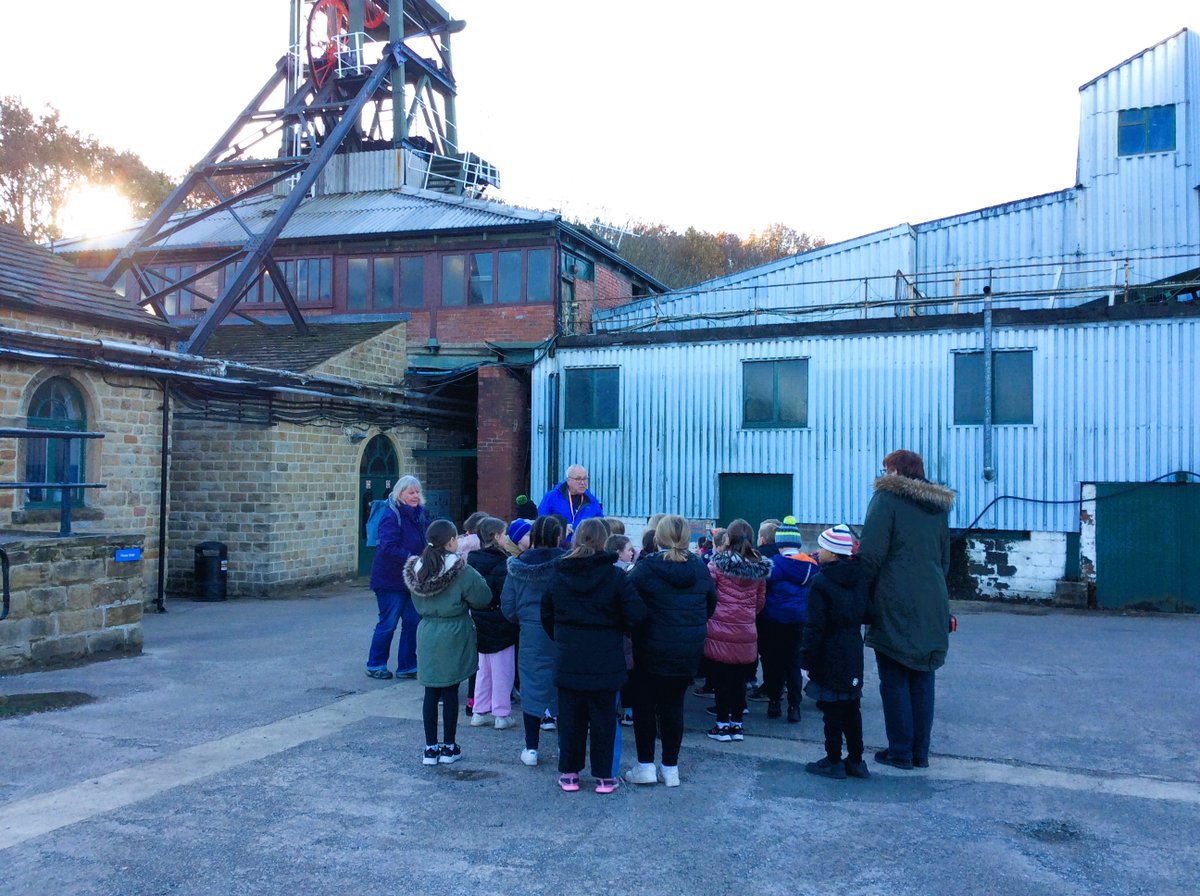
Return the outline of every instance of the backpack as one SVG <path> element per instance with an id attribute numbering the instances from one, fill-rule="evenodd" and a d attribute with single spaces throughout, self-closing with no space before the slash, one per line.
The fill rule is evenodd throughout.
<path id="1" fill-rule="evenodd" d="M 378 547 L 378 532 L 381 519 L 389 506 L 389 499 L 375 499 L 370 502 L 369 514 L 366 524 L 366 547 Z M 398 511 L 392 506 L 392 512 L 396 514 L 398 522 L 400 518 Z"/>

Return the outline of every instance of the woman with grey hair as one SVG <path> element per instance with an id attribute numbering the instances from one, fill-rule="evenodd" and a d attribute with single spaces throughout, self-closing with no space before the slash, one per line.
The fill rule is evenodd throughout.
<path id="1" fill-rule="evenodd" d="M 366 674 L 375 679 L 389 679 L 394 676 L 387 668 L 392 639 L 400 627 L 396 673 L 397 677 L 414 678 L 417 670 L 416 632 L 420 619 L 403 576 L 404 565 L 410 557 L 420 556 L 426 545 L 425 535 L 430 519 L 424 506 L 421 482 L 413 475 L 405 475 L 398 480 L 387 500 L 389 512 L 380 517 L 377 549 L 372 563 L 370 586 L 377 596 L 378 618 L 370 645 Z"/>

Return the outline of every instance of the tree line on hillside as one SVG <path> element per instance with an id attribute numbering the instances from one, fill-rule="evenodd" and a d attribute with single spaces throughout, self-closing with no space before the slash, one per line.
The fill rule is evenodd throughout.
<path id="1" fill-rule="evenodd" d="M 167 174 L 150 168 L 135 153 L 118 151 L 65 126 L 53 107 L 35 115 L 17 97 L 0 97 L 0 223 L 8 224 L 36 243 L 63 237 L 61 214 L 72 191 L 81 185 L 113 186 L 128 199 L 135 217 L 146 218 L 162 203 L 178 183 Z M 665 225 L 640 222 L 620 231 L 598 223 L 583 226 L 612 244 L 625 259 L 671 288 L 685 287 L 824 245 L 824 240 L 776 223 L 745 238 L 723 231 L 715 234 L 690 227 L 681 234 Z M 250 187 L 252 179 L 240 177 L 215 184 L 226 195 Z M 216 199 L 211 192 L 197 191 L 184 202 L 184 208 L 203 208 Z"/>
<path id="2" fill-rule="evenodd" d="M 826 244 L 823 239 L 778 223 L 773 224 L 744 238 L 729 232 L 712 233 L 690 227 L 681 234 L 665 225 L 638 222 L 622 230 L 594 223 L 589 228 L 592 232 L 616 246 L 620 256 L 674 290 L 748 269 L 761 264 L 821 247 Z"/>

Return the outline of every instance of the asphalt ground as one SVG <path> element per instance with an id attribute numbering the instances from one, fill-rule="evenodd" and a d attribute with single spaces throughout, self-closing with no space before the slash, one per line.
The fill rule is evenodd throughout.
<path id="1" fill-rule="evenodd" d="M 765 718 L 765 703 L 751 704 L 743 743 L 717 743 L 705 737 L 707 700 L 688 695 L 680 788 L 624 785 L 609 795 L 558 790 L 554 733 L 544 733 L 539 767 L 520 765 L 521 731 L 459 726 L 464 758 L 455 765 L 422 766 L 421 687 L 414 681 L 374 681 L 364 675 L 365 654 L 375 616 L 374 595 L 360 583 L 274 600 L 168 601 L 169 613 L 146 616 L 142 656 L 0 678 L 0 694 L 79 692 L 96 700 L 59 711 L 0 718 L 0 894 L 22 894 L 672 894 L 1189 894 L 1200 892 L 1199 618 L 955 605 L 960 624 L 938 682 L 931 768 L 904 773 L 869 761 L 871 780 L 830 781 L 804 773 L 804 764 L 822 754 L 820 715 L 806 700 L 800 725 Z M 883 724 L 870 654 L 863 714 L 869 753 L 883 744 Z M 634 761 L 632 729 L 624 729 L 624 768 Z"/>

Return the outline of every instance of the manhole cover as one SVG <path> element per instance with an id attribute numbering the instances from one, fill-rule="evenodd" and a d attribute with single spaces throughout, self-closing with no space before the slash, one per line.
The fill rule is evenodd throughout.
<path id="1" fill-rule="evenodd" d="M 0 719 L 69 708 L 95 702 L 96 698 L 86 693 L 74 691 L 0 695 Z"/>

